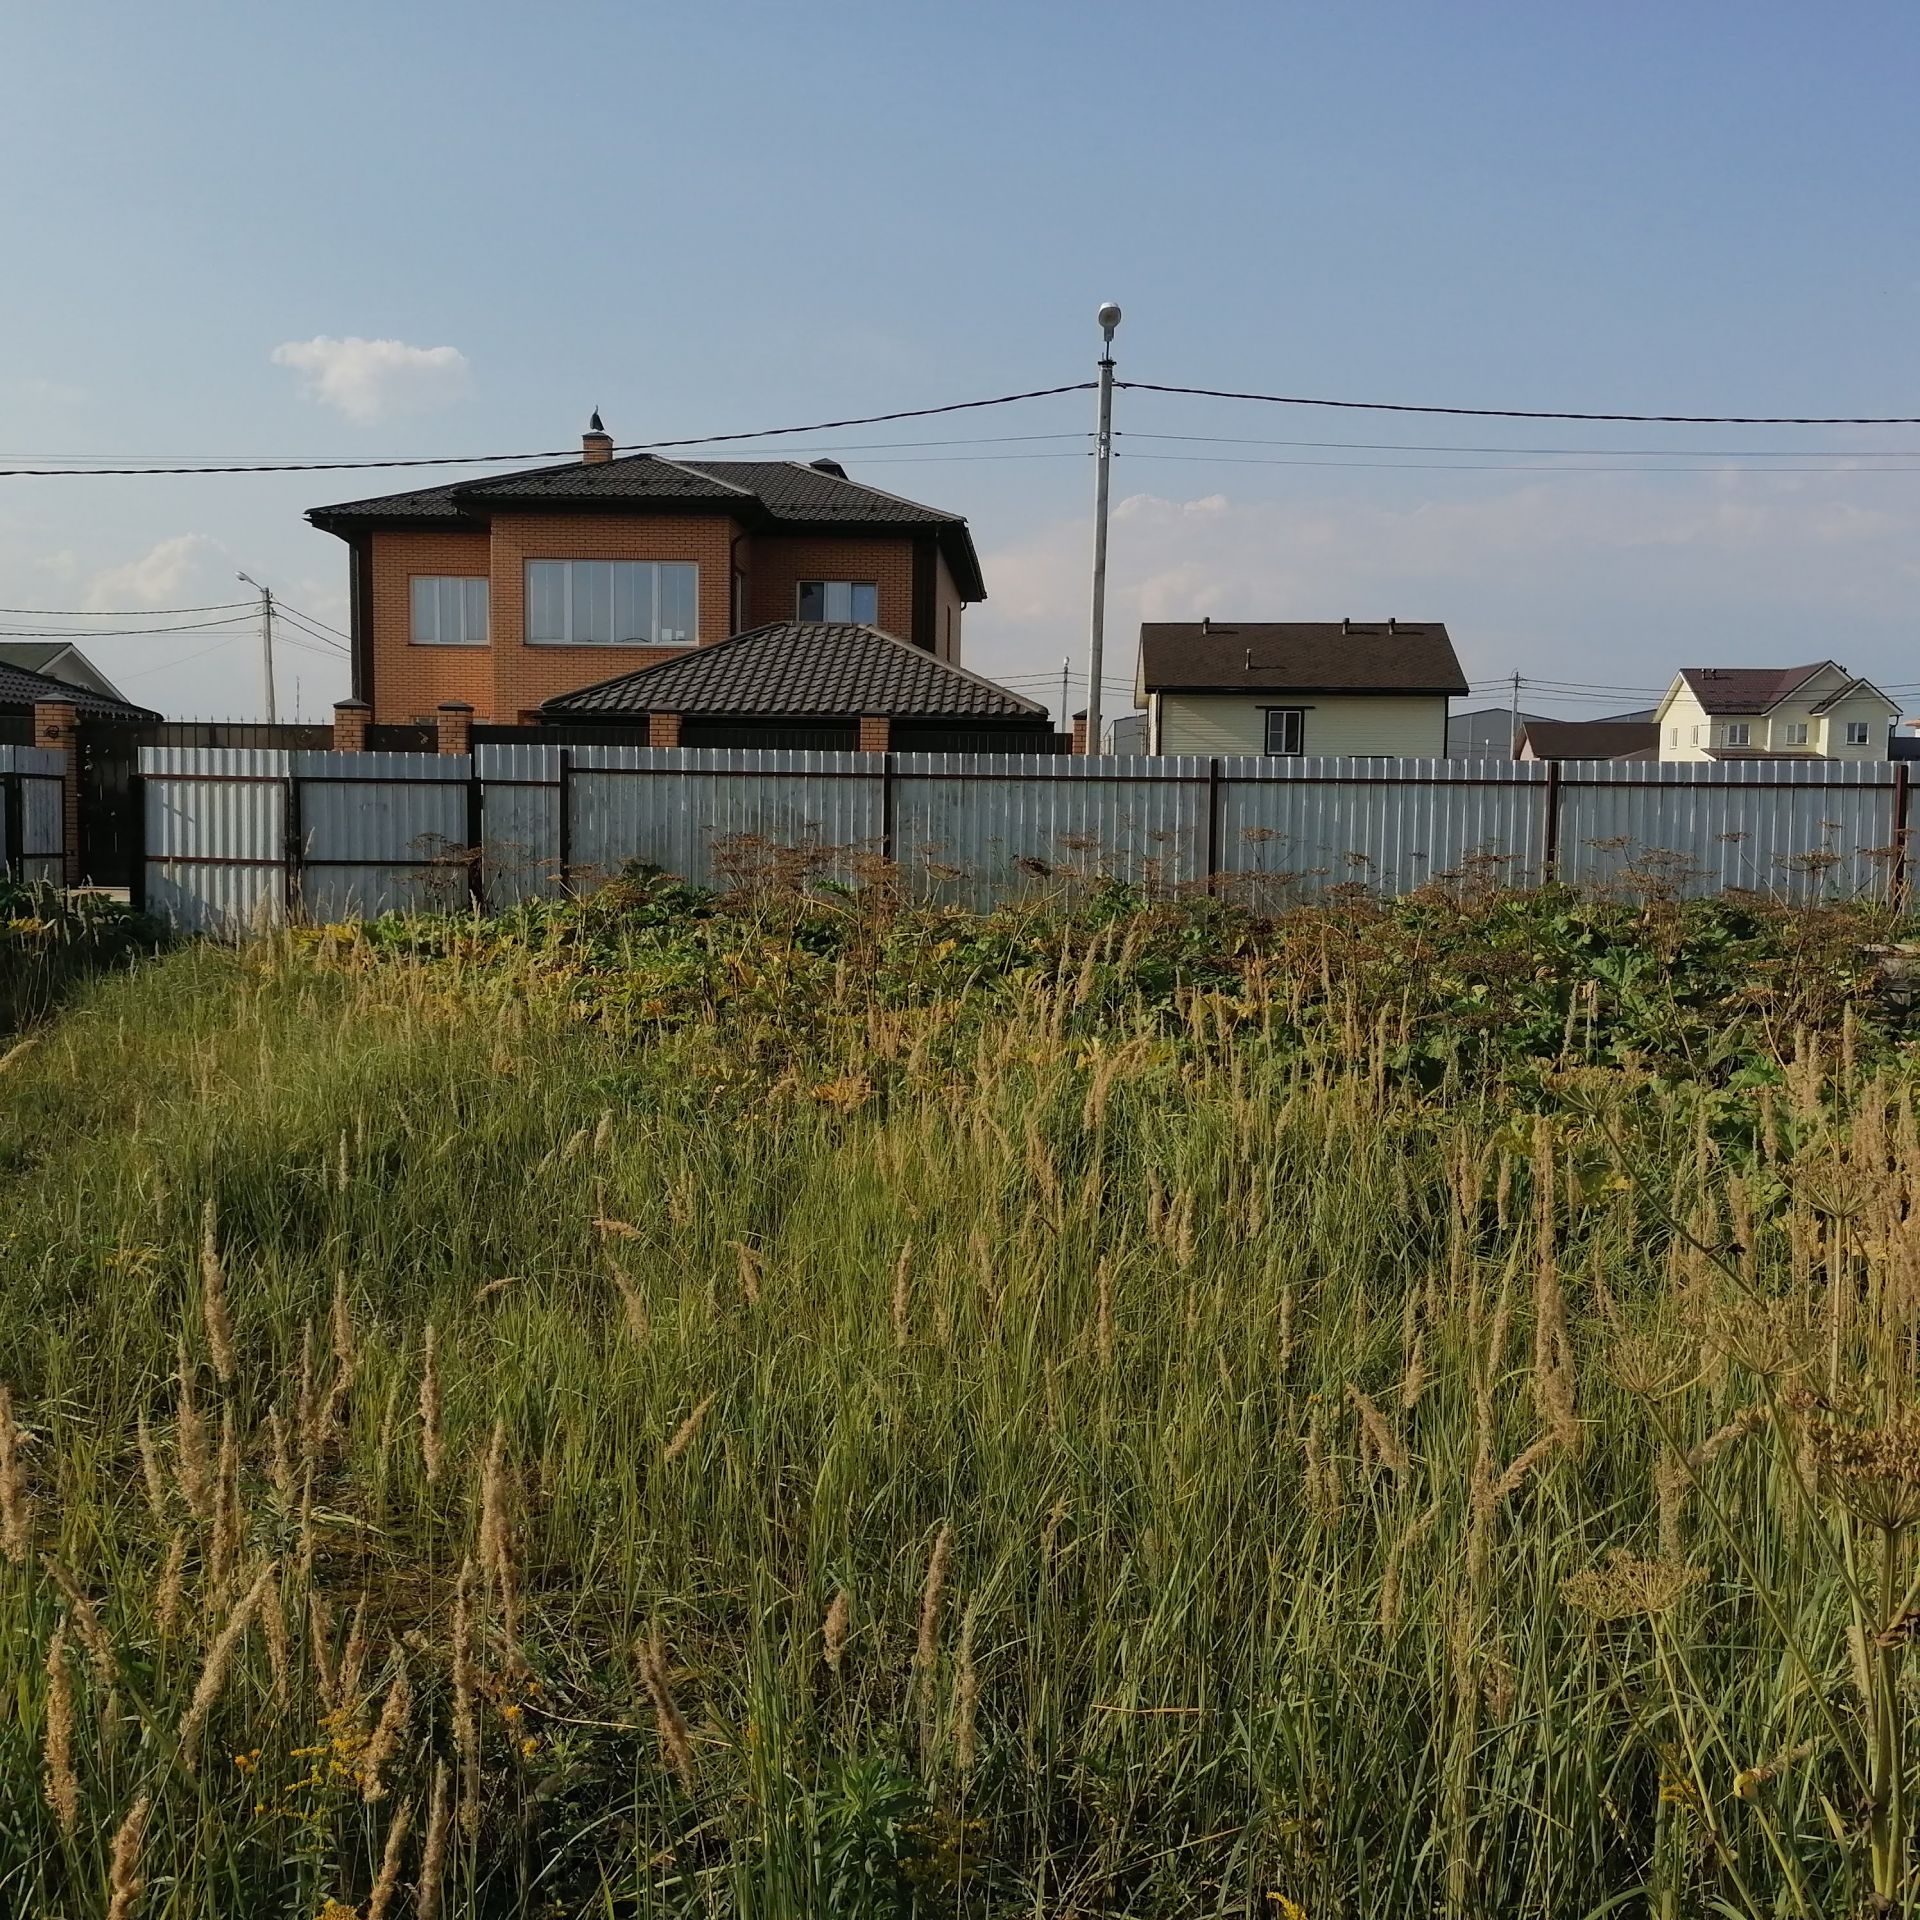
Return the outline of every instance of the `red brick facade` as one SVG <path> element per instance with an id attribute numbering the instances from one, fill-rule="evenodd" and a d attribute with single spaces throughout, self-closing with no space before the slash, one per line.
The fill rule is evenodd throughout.
<path id="1" fill-rule="evenodd" d="M 372 721 L 387 724 L 431 720 L 450 702 L 470 705 L 475 721 L 512 724 L 528 719 L 551 697 L 676 656 L 680 648 L 531 646 L 524 643 L 526 564 L 537 559 L 615 559 L 689 562 L 698 566 L 698 644 L 709 644 L 745 627 L 795 619 L 799 583 L 810 579 L 870 581 L 877 587 L 877 626 L 957 663 L 962 603 L 943 555 L 926 533 L 823 535 L 749 533 L 725 514 L 497 512 L 488 528 L 470 531 L 371 529 L 362 655 L 370 669 Z M 414 645 L 411 636 L 411 580 L 418 575 L 485 577 L 489 582 L 489 642 L 484 646 Z M 741 577 L 740 618 L 735 617 L 735 575 Z"/>
<path id="2" fill-rule="evenodd" d="M 82 881 L 80 833 L 81 778 L 77 706 L 65 701 L 41 701 L 32 706 L 33 746 L 61 754 L 64 758 L 63 781 L 63 821 L 64 883 L 70 887 Z"/>

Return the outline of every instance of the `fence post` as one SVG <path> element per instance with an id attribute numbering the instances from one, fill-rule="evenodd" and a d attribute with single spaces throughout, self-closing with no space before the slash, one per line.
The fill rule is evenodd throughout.
<path id="1" fill-rule="evenodd" d="M 470 749 L 466 796 L 467 881 L 470 902 L 475 912 L 484 912 L 486 906 L 484 863 L 484 789 L 477 770 L 477 758 Z"/>
<path id="2" fill-rule="evenodd" d="M 288 920 L 292 919 L 299 909 L 302 890 L 301 883 L 304 858 L 304 839 L 301 815 L 301 787 L 298 778 L 289 771 L 283 783 L 284 842 L 283 847 L 283 901 Z"/>
<path id="3" fill-rule="evenodd" d="M 129 903 L 135 911 L 144 911 L 147 905 L 147 845 L 145 791 L 145 777 L 137 771 L 128 778 L 127 816 L 137 824 L 138 830 L 131 848 L 128 869 Z"/>
<path id="4" fill-rule="evenodd" d="M 571 776 L 572 766 L 570 749 L 564 746 L 558 749 L 559 776 L 558 785 L 558 876 L 563 893 L 569 889 L 571 878 L 572 830 L 571 815 Z"/>
<path id="5" fill-rule="evenodd" d="M 0 775 L 0 803 L 4 809 L 4 844 L 0 848 L 0 863 L 16 882 L 24 883 L 26 876 L 24 861 L 24 780 L 17 771 Z"/>
<path id="6" fill-rule="evenodd" d="M 890 749 L 881 753 L 881 822 L 882 858 L 891 865 L 895 859 L 895 811 L 894 754 Z"/>
<path id="7" fill-rule="evenodd" d="M 1897 913 L 1905 910 L 1907 898 L 1907 840 L 1910 798 L 1910 764 L 1901 760 L 1895 763 L 1893 814 L 1893 837 L 1894 859 L 1890 881 L 1890 905 Z"/>
<path id="8" fill-rule="evenodd" d="M 1205 869 L 1206 892 L 1213 893 L 1213 883 L 1219 872 L 1218 847 L 1220 819 L 1221 779 L 1220 758 L 1216 755 L 1209 758 L 1206 796 Z"/>
<path id="9" fill-rule="evenodd" d="M 1561 789 L 1560 764 L 1558 760 L 1548 760 L 1547 765 L 1542 873 L 1542 884 L 1552 885 L 1559 877 L 1559 840 Z"/>

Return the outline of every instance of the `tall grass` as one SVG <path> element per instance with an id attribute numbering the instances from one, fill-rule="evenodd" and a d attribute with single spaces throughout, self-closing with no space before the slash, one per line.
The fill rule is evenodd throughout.
<path id="1" fill-rule="evenodd" d="M 1640 978 L 1578 986 L 1524 1072 L 1429 1063 L 1403 981 L 1355 990 L 1368 950 L 1327 926 L 1322 975 L 1223 961 L 1233 941 L 1203 926 L 1204 982 L 1134 991 L 1119 963 L 1160 936 L 1127 923 L 1021 931 L 1034 956 L 962 991 L 906 992 L 859 940 L 822 953 L 803 928 L 760 926 L 709 967 L 663 946 L 639 988 L 627 957 L 454 926 L 186 951 L 92 990 L 2 1081 L 0 1424 L 0 1907 L 72 1915 L 723 1914 L 1823 1914 L 1908 1904 L 1912 1765 L 1906 1668 L 1916 1592 L 1920 1140 L 1902 1048 L 1843 993 L 1784 1030 L 1748 987 L 1738 1061 L 1589 1045 Z"/>

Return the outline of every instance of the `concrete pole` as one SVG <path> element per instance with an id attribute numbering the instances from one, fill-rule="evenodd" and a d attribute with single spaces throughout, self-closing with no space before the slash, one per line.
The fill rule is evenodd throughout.
<path id="1" fill-rule="evenodd" d="M 1109 302 L 1101 307 L 1097 316 L 1105 345 L 1099 368 L 1095 522 L 1088 655 L 1088 680 L 1086 738 L 1089 753 L 1101 751 L 1104 619 L 1114 368 L 1112 340 L 1123 315 L 1118 305 Z"/>

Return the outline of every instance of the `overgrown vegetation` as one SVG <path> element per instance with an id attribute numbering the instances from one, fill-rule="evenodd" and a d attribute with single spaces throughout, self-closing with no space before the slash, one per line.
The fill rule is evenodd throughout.
<path id="1" fill-rule="evenodd" d="M 1264 922 L 1214 904 L 1157 908 L 1123 893 L 979 918 L 849 896 L 723 904 L 641 875 L 579 903 L 190 948 L 90 987 L 1 1072 L 0 1624 L 14 1675 L 0 1719 L 0 1906 L 71 1915 L 830 1915 L 1825 1914 L 1906 1908 L 1913 1898 L 1911 1641 L 1920 1597 L 1920 1141 L 1906 1013 L 1879 992 L 1874 951 L 1898 930 L 1864 909 L 1596 904 L 1553 893 L 1353 900 Z"/>
<path id="2" fill-rule="evenodd" d="M 70 987 L 102 968 L 121 964 L 157 948 L 163 936 L 158 924 L 106 895 L 67 892 L 48 883 L 16 881 L 0 872 L 0 1036 L 7 1035 L 47 1012 Z"/>

